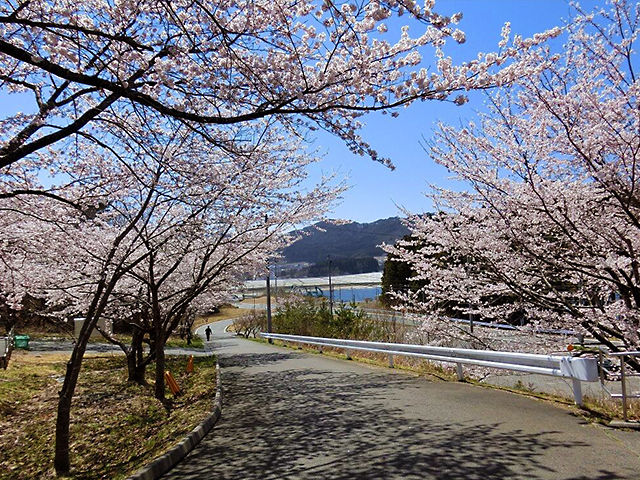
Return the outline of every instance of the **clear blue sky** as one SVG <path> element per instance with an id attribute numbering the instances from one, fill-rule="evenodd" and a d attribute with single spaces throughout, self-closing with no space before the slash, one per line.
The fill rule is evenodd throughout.
<path id="1" fill-rule="evenodd" d="M 394 119 L 387 115 L 371 115 L 364 118 L 367 126 L 361 135 L 383 156 L 390 157 L 396 167 L 395 172 L 365 158 L 354 155 L 338 140 L 327 134 L 319 135 L 314 145 L 327 155 L 311 172 L 315 174 L 336 170 L 349 177 L 348 183 L 352 186 L 341 202 L 328 217 L 367 222 L 400 214 L 397 205 L 402 206 L 416 213 L 431 211 L 431 203 L 423 194 L 428 188 L 429 183 L 441 186 L 452 186 L 446 170 L 435 163 L 420 145 L 422 140 L 431 136 L 434 126 L 439 120 L 455 124 L 473 117 L 475 110 L 482 109 L 483 94 L 471 96 L 471 101 L 463 107 L 441 102 L 421 102 L 401 111 L 399 118 Z M 436 0 L 436 11 L 449 15 L 459 11 L 463 13 L 463 19 L 458 27 L 466 33 L 466 44 L 447 49 L 447 54 L 453 57 L 455 64 L 476 57 L 477 53 L 495 51 L 505 22 L 511 22 L 512 33 L 528 37 L 536 33 L 561 24 L 563 19 L 569 19 L 569 4 L 563 0 Z M 606 1 L 580 1 L 581 6 L 589 12 L 596 6 L 606 6 Z"/>

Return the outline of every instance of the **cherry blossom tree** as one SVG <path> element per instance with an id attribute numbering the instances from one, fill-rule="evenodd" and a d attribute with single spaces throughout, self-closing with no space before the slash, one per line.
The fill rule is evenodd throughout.
<path id="1" fill-rule="evenodd" d="M 59 472 L 68 471 L 69 419 L 72 399 L 89 336 L 100 317 L 113 311 L 114 305 L 127 296 L 150 308 L 155 360 L 158 372 L 164 372 L 164 343 L 179 321 L 196 308 L 215 305 L 222 294 L 233 288 L 242 272 L 261 267 L 268 253 L 282 244 L 284 229 L 319 217 L 342 190 L 342 185 L 331 186 L 332 178 L 325 178 L 312 190 L 301 189 L 307 165 L 316 159 L 265 120 L 250 127 L 230 127 L 227 133 L 237 140 L 235 145 L 214 146 L 179 123 L 172 130 L 160 116 L 138 115 L 133 109 L 127 119 L 104 123 L 102 136 L 83 137 L 72 159 L 64 158 L 47 187 L 40 184 L 39 165 L 26 161 L 10 166 L 3 178 L 8 195 L 0 199 L 3 227 L 0 243 L 3 252 L 2 293 L 18 308 L 25 293 L 43 297 L 58 316 L 67 317 L 82 313 L 86 320 L 69 361 L 60 394 L 56 435 L 56 467 Z M 164 397 L 164 379 L 161 373 L 156 379 L 157 396 Z M 141 352 L 134 347 L 126 351 L 134 357 Z"/>
<path id="2" fill-rule="evenodd" d="M 442 50 L 447 39 L 464 42 L 464 34 L 455 27 L 462 15 L 443 16 L 434 11 L 434 0 L 427 0 L 422 8 L 412 0 L 312 1 L 254 0 L 202 2 L 198 0 L 82 0 L 10 0 L 0 5 L 0 87 L 7 93 L 20 93 L 32 99 L 33 108 L 0 120 L 0 168 L 24 158 L 37 158 L 46 164 L 52 162 L 53 150 L 66 151 L 79 134 L 90 131 L 110 109 L 124 118 L 126 105 L 153 111 L 193 129 L 209 141 L 220 144 L 227 140 L 221 127 L 272 117 L 296 134 L 321 128 L 341 137 L 354 152 L 391 165 L 390 160 L 381 158 L 358 134 L 360 117 L 369 111 L 392 110 L 417 100 L 446 99 L 454 92 L 500 84 L 515 78 L 532 65 L 506 65 L 516 52 L 559 33 L 555 30 L 458 66 Z M 388 27 L 393 16 L 406 13 L 412 20 L 413 37 L 407 25 L 398 33 Z M 430 72 L 420 64 L 425 47 L 431 47 L 437 57 L 437 70 Z M 464 103 L 463 94 L 453 100 Z"/>
<path id="3" fill-rule="evenodd" d="M 202 2 L 198 0 L 8 0 L 0 5 L 0 86 L 3 95 L 18 95 L 26 110 L 0 118 L 0 222 L 9 227 L 0 233 L 0 247 L 8 254 L 3 265 L 2 295 L 17 308 L 26 292 L 42 294 L 58 316 L 81 312 L 87 318 L 68 365 L 59 403 L 55 468 L 59 474 L 69 471 L 68 430 L 71 401 L 89 335 L 99 317 L 129 297 L 151 309 L 156 345 L 163 345 L 176 320 L 197 302 L 217 291 L 216 279 L 227 278 L 262 258 L 286 225 L 316 216 L 337 193 L 325 183 L 303 195 L 295 190 L 307 158 L 288 137 L 306 139 L 315 129 L 324 129 L 343 139 L 352 151 L 392 166 L 358 135 L 361 117 L 369 111 L 396 111 L 417 100 L 448 100 L 465 103 L 464 91 L 507 83 L 546 66 L 524 52 L 558 34 L 558 28 L 527 40 L 516 37 L 510 46 L 507 26 L 499 50 L 456 67 L 443 49 L 448 38 L 463 43 L 465 35 L 455 27 L 462 15 L 439 16 L 430 0 L 420 7 L 412 0 L 363 0 L 354 2 L 263 0 Z M 411 23 L 399 32 L 388 31 L 393 16 L 407 13 Z M 436 54 L 433 72 L 421 62 L 425 48 Z M 204 274 L 195 276 L 196 264 Z"/>
<path id="4" fill-rule="evenodd" d="M 540 73 L 523 78 L 489 96 L 488 112 L 480 115 L 480 121 L 460 127 L 441 125 L 431 148 L 431 157 L 471 187 L 461 192 L 434 188 L 431 197 L 439 212 L 434 216 L 412 216 L 413 240 L 388 249 L 409 264 L 424 285 L 417 294 L 403 296 L 416 309 L 430 312 L 430 320 L 437 320 L 448 304 L 467 305 L 462 311 L 505 322 L 512 314 L 525 315 L 530 325 L 572 329 L 591 335 L 614 351 L 638 348 L 640 317 L 640 200 L 638 196 L 638 166 L 640 147 L 640 110 L 638 105 L 637 46 L 639 6 L 622 0 L 614 0 L 609 7 L 591 14 L 576 8 L 576 16 L 566 28 L 567 38 L 559 55 L 552 46 L 537 51 L 540 61 L 548 66 Z"/>
<path id="5" fill-rule="evenodd" d="M 263 131 L 258 145 L 251 145 L 250 156 L 229 157 L 228 150 L 216 161 L 210 161 L 216 172 L 206 172 L 206 165 L 198 164 L 196 159 L 203 158 L 208 147 L 189 144 L 189 150 L 181 155 L 179 173 L 171 173 L 170 180 L 173 184 L 180 175 L 179 188 L 171 187 L 171 197 L 158 195 L 159 206 L 154 205 L 156 221 L 146 224 L 138 233 L 145 260 L 128 272 L 116 291 L 116 305 L 133 305 L 136 312 L 140 314 L 134 328 L 143 331 L 148 330 L 152 339 L 151 355 L 156 363 L 156 397 L 164 399 L 164 344 L 180 322 L 193 313 L 211 309 L 248 274 L 263 270 L 268 255 L 285 245 L 284 230 L 316 218 L 326 210 L 343 189 L 343 185 L 330 186 L 331 178 L 326 178 L 310 192 L 300 188 L 308 164 L 315 159 L 301 153 L 297 145 L 286 139 Z M 139 358 L 132 347 L 127 351 L 131 359 Z"/>

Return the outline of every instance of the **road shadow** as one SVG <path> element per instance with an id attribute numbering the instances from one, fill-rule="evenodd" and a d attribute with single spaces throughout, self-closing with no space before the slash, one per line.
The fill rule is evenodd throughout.
<path id="1" fill-rule="evenodd" d="M 231 349 L 237 347 L 238 342 L 234 339 L 223 339 L 215 338 L 210 341 L 205 341 L 205 347 L 211 349 L 214 353 L 218 353 L 227 349 Z"/>
<path id="2" fill-rule="evenodd" d="M 230 371 L 224 369 L 225 403 L 221 421 L 184 462 L 178 465 L 166 478 L 231 479 L 399 479 L 473 480 L 488 479 L 541 479 L 602 480 L 628 478 L 603 470 L 594 478 L 557 472 L 545 465 L 545 455 L 552 450 L 555 456 L 587 455 L 592 447 L 583 442 L 569 439 L 559 431 L 526 432 L 507 428 L 499 423 L 483 423 L 482 419 L 469 423 L 441 422 L 411 417 L 387 400 L 392 389 L 412 388 L 412 380 L 401 375 L 385 373 L 356 374 L 312 369 L 287 369 L 257 373 L 243 367 L 289 361 L 293 355 L 276 353 L 263 355 L 233 355 L 222 360 L 225 367 L 241 367 Z"/>
<path id="3" fill-rule="evenodd" d="M 254 354 L 249 353 L 245 354 L 239 354 L 222 356 L 219 361 L 222 368 L 243 367 L 249 367 L 272 364 L 294 359 L 294 354 L 286 353 Z M 234 377 L 232 373 L 228 378 L 225 374 L 225 382 L 227 378 L 233 379 Z"/>
<path id="4" fill-rule="evenodd" d="M 29 350 L 33 352 L 72 352 L 76 344 L 74 342 L 63 340 L 38 340 L 29 342 Z M 100 353 L 113 352 L 123 352 L 119 346 L 106 343 L 89 343 L 86 348 L 86 352 L 96 352 Z"/>

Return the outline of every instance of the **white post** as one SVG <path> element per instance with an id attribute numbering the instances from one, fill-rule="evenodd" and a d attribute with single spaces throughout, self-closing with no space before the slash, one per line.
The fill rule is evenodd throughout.
<path id="1" fill-rule="evenodd" d="M 621 355 L 620 358 L 621 377 L 622 401 L 623 411 L 623 415 L 624 423 L 628 421 L 627 405 L 626 388 L 625 360 L 625 355 Z"/>
<path id="2" fill-rule="evenodd" d="M 266 279 L 267 297 L 267 332 L 272 334 L 272 319 L 271 302 L 270 279 L 270 268 L 268 264 L 267 265 L 268 270 Z M 273 344 L 273 340 L 269 337 L 268 342 L 269 344 Z"/>
<path id="3" fill-rule="evenodd" d="M 576 405 L 581 406 L 583 405 L 583 399 L 581 386 L 581 382 L 579 379 L 573 378 L 572 377 L 573 389 L 575 403 Z"/>
<path id="4" fill-rule="evenodd" d="M 456 367 L 457 375 L 459 381 L 463 381 L 464 379 L 464 377 L 462 365 L 461 363 L 456 363 Z"/>
<path id="5" fill-rule="evenodd" d="M 392 354 L 388 354 L 389 366 L 390 368 L 394 368 L 394 359 Z"/>
<path id="6" fill-rule="evenodd" d="M 348 360 L 352 360 L 351 353 L 349 349 L 346 349 L 345 351 L 347 361 Z"/>

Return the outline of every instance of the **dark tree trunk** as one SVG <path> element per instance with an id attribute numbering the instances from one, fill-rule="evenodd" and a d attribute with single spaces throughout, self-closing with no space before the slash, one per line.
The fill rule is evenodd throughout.
<path id="1" fill-rule="evenodd" d="M 132 339 L 131 348 L 127 353 L 128 381 L 137 383 L 141 385 L 146 385 L 146 366 L 143 362 L 143 348 L 142 350 L 143 343 L 144 331 L 134 327 L 134 330 Z"/>
<path id="2" fill-rule="evenodd" d="M 62 475 L 68 473 L 70 469 L 69 450 L 69 437 L 70 415 L 71 403 L 73 394 L 77 380 L 77 374 L 75 381 L 70 380 L 74 377 L 73 370 L 74 361 L 68 361 L 67 366 L 65 380 L 60 395 L 57 412 L 56 429 L 56 440 L 54 465 L 57 475 Z"/>
<path id="3" fill-rule="evenodd" d="M 59 393 L 59 398 L 57 411 L 55 452 L 54 465 L 57 475 L 63 475 L 68 473 L 70 469 L 69 448 L 69 440 L 70 414 L 73 397 L 81 368 L 83 358 L 91 332 L 97 323 L 98 317 L 103 308 L 98 308 L 98 312 L 92 311 L 93 309 L 88 313 L 69 361 L 67 363 L 65 376 L 62 388 Z M 101 297 L 101 287 L 99 287 L 96 299 Z"/>
<path id="4" fill-rule="evenodd" d="M 113 289 L 126 270 L 122 269 L 124 260 L 120 260 L 119 263 L 112 263 L 121 243 L 132 230 L 147 208 L 155 190 L 155 185 L 161 172 L 157 172 L 155 180 L 138 212 L 134 217 L 115 239 L 109 253 L 104 262 L 102 276 L 96 287 L 91 304 L 87 312 L 86 318 L 67 366 L 66 373 L 62 388 L 59 393 L 58 409 L 56 423 L 56 433 L 54 467 L 58 476 L 65 475 L 70 472 L 69 439 L 70 414 L 73 395 L 76 387 L 84 355 L 90 336 L 105 308 Z M 134 262 L 128 265 L 127 270 L 133 267 L 145 257 L 140 257 Z M 107 270 L 116 267 L 111 278 L 107 277 Z"/>
<path id="5" fill-rule="evenodd" d="M 164 340 L 164 334 L 163 334 L 161 322 L 157 322 L 155 333 L 155 352 L 156 360 L 155 383 L 155 396 L 158 400 L 163 401 L 165 400 L 165 388 L 164 381 L 165 363 Z"/>

